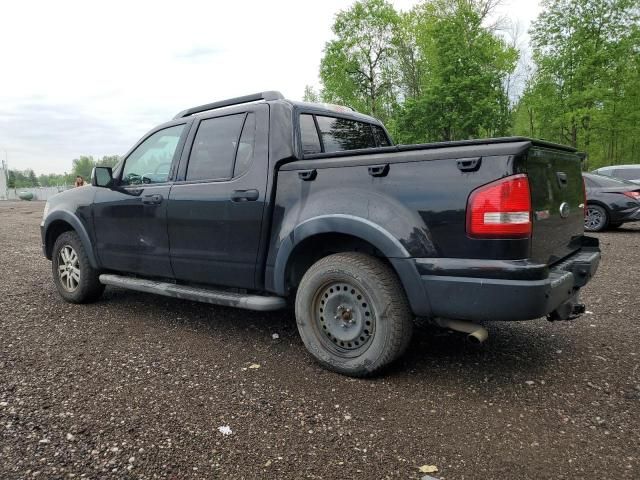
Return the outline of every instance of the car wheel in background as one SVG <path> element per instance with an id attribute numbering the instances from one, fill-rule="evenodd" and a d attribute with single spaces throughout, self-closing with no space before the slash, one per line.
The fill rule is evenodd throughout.
<path id="1" fill-rule="evenodd" d="M 601 231 L 606 228 L 609 222 L 608 215 L 605 209 L 601 206 L 592 204 L 588 204 L 586 213 L 585 218 L 585 231 L 596 232 Z"/>

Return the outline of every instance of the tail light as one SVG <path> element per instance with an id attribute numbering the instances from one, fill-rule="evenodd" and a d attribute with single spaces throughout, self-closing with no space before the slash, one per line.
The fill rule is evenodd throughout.
<path id="1" fill-rule="evenodd" d="M 629 197 L 638 201 L 640 201 L 640 191 L 629 191 L 627 192 L 623 192 L 624 195 Z"/>
<path id="2" fill-rule="evenodd" d="M 498 180 L 474 190 L 469 197 L 467 208 L 467 232 L 469 236 L 477 238 L 526 238 L 530 236 L 532 231 L 531 214 L 531 199 L 528 179 L 525 174 L 518 174 Z"/>
<path id="3" fill-rule="evenodd" d="M 583 196 L 583 213 L 585 218 L 586 218 L 587 212 L 587 199 L 586 186 L 586 182 L 584 176 L 582 176 Z"/>

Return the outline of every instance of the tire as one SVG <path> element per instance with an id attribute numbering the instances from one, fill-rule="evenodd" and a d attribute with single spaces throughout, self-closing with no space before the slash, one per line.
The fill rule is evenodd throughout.
<path id="1" fill-rule="evenodd" d="M 585 230 L 591 232 L 598 232 L 603 230 L 607 227 L 609 223 L 609 219 L 607 211 L 602 207 L 598 205 L 592 204 L 588 204 L 584 222 L 585 222 Z"/>
<path id="2" fill-rule="evenodd" d="M 69 303 L 89 303 L 98 300 L 104 291 L 105 286 L 99 282 L 99 271 L 92 268 L 84 248 L 77 234 L 73 231 L 68 231 L 61 234 L 55 241 L 52 253 L 52 271 L 54 283 L 61 297 Z"/>
<path id="3" fill-rule="evenodd" d="M 313 264 L 303 277 L 298 288 L 295 303 L 295 312 L 299 332 L 306 347 L 313 357 L 325 368 L 348 376 L 363 377 L 372 375 L 398 358 L 404 353 L 410 343 L 413 327 L 413 316 L 404 291 L 394 271 L 379 259 L 360 253 L 351 252 L 330 255 Z"/>

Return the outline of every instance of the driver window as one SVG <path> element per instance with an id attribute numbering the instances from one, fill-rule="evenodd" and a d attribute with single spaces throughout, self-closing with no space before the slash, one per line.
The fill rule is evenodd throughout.
<path id="1" fill-rule="evenodd" d="M 168 180 L 170 169 L 176 148 L 185 125 L 177 125 L 177 126 L 166 128 L 155 133 L 148 138 L 133 151 L 126 160 L 122 176 L 122 184 L 129 185 L 162 183 Z"/>

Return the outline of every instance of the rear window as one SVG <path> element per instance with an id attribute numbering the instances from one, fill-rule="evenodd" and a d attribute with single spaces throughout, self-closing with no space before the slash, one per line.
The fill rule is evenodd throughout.
<path id="1" fill-rule="evenodd" d="M 627 180 L 633 180 L 640 179 L 640 168 L 627 168 L 623 169 L 617 169 L 613 171 L 613 176 Z"/>
<path id="2" fill-rule="evenodd" d="M 324 116 L 316 116 L 317 121 L 324 149 L 323 152 L 330 153 L 359 149 L 374 148 L 377 146 L 370 124 L 346 119 Z"/>
<path id="3" fill-rule="evenodd" d="M 387 135 L 383 128 L 376 125 L 372 125 L 372 127 L 375 139 L 378 146 L 383 147 L 390 146 L 391 144 Z"/>

